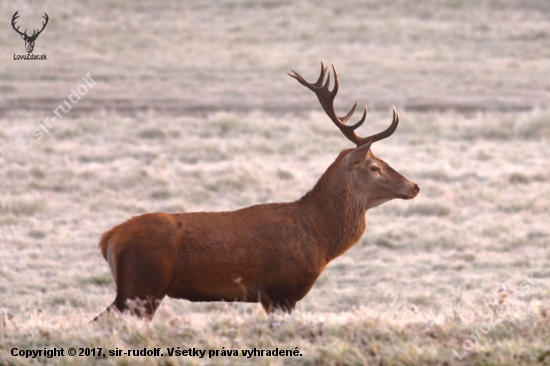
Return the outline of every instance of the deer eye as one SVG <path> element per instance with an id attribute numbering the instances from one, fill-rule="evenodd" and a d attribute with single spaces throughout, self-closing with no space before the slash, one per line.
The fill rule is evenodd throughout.
<path id="1" fill-rule="evenodd" d="M 370 169 L 371 172 L 380 172 L 380 168 L 377 166 L 371 166 Z"/>

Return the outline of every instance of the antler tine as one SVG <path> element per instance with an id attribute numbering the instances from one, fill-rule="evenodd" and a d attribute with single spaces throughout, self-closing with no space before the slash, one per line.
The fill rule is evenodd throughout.
<path id="1" fill-rule="evenodd" d="M 325 67 L 323 62 L 321 60 L 321 71 L 318 80 L 312 85 L 319 87 L 321 87 L 323 82 L 324 77 L 327 71 L 328 67 Z"/>
<path id="2" fill-rule="evenodd" d="M 46 22 L 41 22 L 43 23 L 43 27 L 42 28 L 36 35 L 37 36 L 43 31 L 48 23 L 49 19 L 48 15 L 46 14 L 48 13 L 44 13 L 43 19 L 44 17 L 45 21 Z M 34 37 L 34 34 L 33 35 Z"/>
<path id="3" fill-rule="evenodd" d="M 350 126 L 346 125 L 345 126 L 345 127 L 351 129 L 349 130 L 354 130 L 361 126 L 364 122 L 366 120 L 367 112 L 367 105 L 365 105 L 365 107 L 363 115 L 361 119 L 355 124 Z M 354 107 L 346 117 L 346 122 L 348 118 L 349 120 L 349 116 L 351 116 L 355 110 L 355 106 L 357 105 L 357 101 Z"/>
<path id="4" fill-rule="evenodd" d="M 388 129 L 384 131 L 374 135 L 368 136 L 370 137 L 363 138 L 364 141 L 369 140 L 371 140 L 373 144 L 374 142 L 379 141 L 392 135 L 396 129 L 398 125 L 399 121 L 399 115 L 395 108 L 395 106 L 393 106 L 393 117 L 392 122 Z"/>
<path id="5" fill-rule="evenodd" d="M 357 107 L 358 103 L 357 99 L 354 105 L 347 115 L 343 117 L 339 117 L 339 120 L 344 124 L 344 128 L 352 130 L 354 130 L 362 125 L 365 120 L 367 112 L 367 107 L 365 104 L 365 108 L 364 113 L 360 121 L 354 125 L 350 126 L 346 125 L 345 124 L 354 113 Z M 333 63 L 332 66 L 335 77 L 335 84 L 332 93 L 333 94 L 332 98 L 334 99 L 338 91 L 339 87 L 339 78 L 335 67 Z"/>
<path id="6" fill-rule="evenodd" d="M 18 11 L 16 11 L 13 16 L 12 19 L 12 26 L 15 31 L 21 35 L 23 35 L 24 34 L 19 31 L 20 25 L 19 27 L 18 25 L 16 29 L 16 18 L 17 19 L 19 18 Z"/>
<path id="7" fill-rule="evenodd" d="M 333 63 L 332 66 L 332 68 L 334 73 L 335 81 L 332 93 L 331 92 L 333 100 L 334 99 L 339 89 L 339 78 L 335 67 Z M 329 72 L 329 76 L 330 78 L 330 74 Z"/>
<path id="8" fill-rule="evenodd" d="M 323 86 L 323 89 L 327 91 L 327 92 L 331 92 L 329 91 L 330 81 L 330 72 L 328 72 L 326 81 L 325 82 Z M 333 100 L 335 95 L 332 95 L 332 93 L 330 93 L 331 100 L 332 98 Z M 337 89 L 337 87 L 335 84 L 335 88 Z"/>
<path id="9" fill-rule="evenodd" d="M 346 123 L 346 121 L 352 116 L 355 111 L 358 104 L 358 103 L 357 99 L 354 105 L 350 111 L 343 117 L 339 117 L 339 119 L 343 122 L 341 123 Z"/>
<path id="10" fill-rule="evenodd" d="M 293 70 L 290 71 L 294 74 L 288 73 L 288 75 L 294 78 L 300 82 L 303 85 L 307 87 L 311 90 L 315 92 L 323 86 L 323 81 L 327 71 L 328 67 L 324 67 L 324 65 L 322 61 L 321 64 L 321 70 L 320 75 L 318 79 L 315 83 L 309 83 L 297 72 Z"/>

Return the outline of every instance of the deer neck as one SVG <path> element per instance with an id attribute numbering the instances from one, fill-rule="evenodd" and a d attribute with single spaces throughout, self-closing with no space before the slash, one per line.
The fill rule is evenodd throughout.
<path id="1" fill-rule="evenodd" d="M 314 242 L 324 254 L 327 263 L 345 252 L 359 240 L 366 228 L 366 220 L 365 216 L 367 205 L 365 197 L 360 197 L 354 190 L 350 181 L 341 171 L 338 164 L 333 164 L 326 171 L 311 191 L 306 194 L 299 202 L 302 208 L 306 230 Z"/>

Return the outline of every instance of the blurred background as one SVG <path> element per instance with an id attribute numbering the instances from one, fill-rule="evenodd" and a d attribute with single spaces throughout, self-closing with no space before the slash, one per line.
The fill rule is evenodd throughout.
<path id="1" fill-rule="evenodd" d="M 317 76 L 320 61 L 337 66 L 341 72 L 343 86 L 339 100 L 346 107 L 356 99 L 374 108 L 386 110 L 393 105 L 412 111 L 443 110 L 473 111 L 482 110 L 506 111 L 527 110 L 548 104 L 550 92 L 550 68 L 548 64 L 550 49 L 549 22 L 550 3 L 541 0 L 483 1 L 294 1 L 280 0 L 258 1 L 138 1 L 104 1 L 97 4 L 81 1 L 33 1 L 3 2 L 0 8 L 4 20 L 0 40 L 4 52 L 0 55 L 1 69 L 2 110 L 38 108 L 51 109 L 85 73 L 91 72 L 101 84 L 101 92 L 84 100 L 92 109 L 111 108 L 120 109 L 153 108 L 178 114 L 195 111 L 230 110 L 261 110 L 290 113 L 318 108 L 316 100 L 295 85 L 285 74 L 292 68 L 312 78 Z M 17 24 L 24 28 L 40 27 L 44 11 L 51 18 L 45 30 L 38 38 L 34 54 L 47 54 L 48 62 L 14 62 L 13 53 L 25 53 L 23 42 L 8 22 L 17 9 L 20 15 Z"/>

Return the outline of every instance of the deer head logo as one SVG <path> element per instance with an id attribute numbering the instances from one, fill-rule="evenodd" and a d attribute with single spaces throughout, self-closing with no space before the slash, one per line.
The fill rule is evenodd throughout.
<path id="1" fill-rule="evenodd" d="M 24 33 L 19 31 L 19 26 L 16 27 L 15 23 L 17 18 L 19 18 L 18 11 L 16 11 L 12 18 L 12 26 L 14 30 L 18 33 L 25 42 L 25 46 L 28 54 L 32 53 L 34 48 L 35 42 L 37 38 L 47 25 L 49 18 L 47 14 L 44 15 L 45 22 L 42 23 L 43 25 L 41 30 L 34 30 L 32 35 L 30 37 L 27 33 L 27 28 Z"/>

